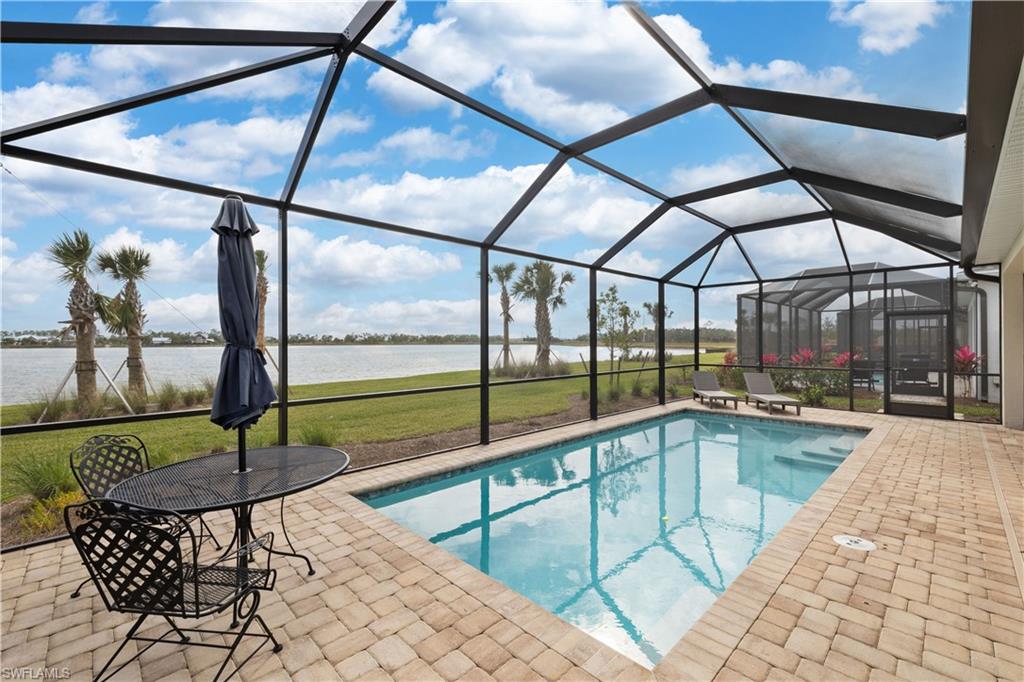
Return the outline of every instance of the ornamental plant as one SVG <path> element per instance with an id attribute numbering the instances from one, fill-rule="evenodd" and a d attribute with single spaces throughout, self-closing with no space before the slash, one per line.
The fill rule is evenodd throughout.
<path id="1" fill-rule="evenodd" d="M 971 375 L 978 371 L 983 357 L 965 344 L 957 349 L 953 355 L 954 372 L 958 375 L 957 379 L 961 386 L 961 397 L 965 398 L 970 397 L 971 387 Z"/>
<path id="2" fill-rule="evenodd" d="M 723 361 L 724 366 L 731 368 L 738 364 L 738 357 L 734 351 L 728 351 L 724 354 Z"/>
<path id="3" fill-rule="evenodd" d="M 858 361 L 862 359 L 862 356 L 858 353 L 852 353 L 848 351 L 844 351 L 844 352 L 837 354 L 833 361 L 833 366 L 839 368 L 843 368 L 851 366 L 851 361 Z"/>
<path id="4" fill-rule="evenodd" d="M 791 355 L 790 360 L 791 364 L 798 366 L 810 366 L 814 364 L 815 354 L 813 350 L 809 348 L 801 348 L 795 353 Z"/>
<path id="5" fill-rule="evenodd" d="M 770 353 L 761 355 L 761 361 L 763 365 L 768 366 L 774 366 L 778 365 L 779 356 L 774 353 Z"/>

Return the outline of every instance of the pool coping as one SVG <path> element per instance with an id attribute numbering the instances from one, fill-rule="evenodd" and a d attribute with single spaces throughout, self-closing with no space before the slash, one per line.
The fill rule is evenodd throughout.
<path id="1" fill-rule="evenodd" d="M 399 538 L 426 563 L 447 567 L 450 579 L 464 588 L 487 586 L 487 593 L 500 595 L 500 603 L 516 604 L 513 613 L 506 613 L 498 606 L 493 607 L 515 623 L 517 613 L 528 612 L 527 621 L 535 624 L 539 619 L 560 624 L 557 636 L 543 637 L 544 628 L 539 629 L 537 637 L 557 650 L 563 649 L 568 638 L 575 646 L 586 639 L 605 651 L 606 667 L 623 672 L 634 666 L 634 673 L 645 672 L 662 679 L 714 679 L 803 554 L 890 431 L 891 423 L 861 424 L 812 418 L 786 413 L 772 415 L 710 408 L 688 400 L 649 408 L 659 413 L 638 418 L 637 410 L 603 417 L 599 422 L 584 422 L 533 434 L 478 447 L 477 451 L 458 451 L 452 455 L 402 462 L 341 477 L 351 502 L 363 508 L 361 516 L 374 517 L 378 531 Z M 618 651 L 507 586 L 387 517 L 357 496 L 363 494 L 512 457 L 588 437 L 686 412 L 699 412 L 781 423 L 794 423 L 866 432 L 864 438 L 723 592 L 653 668 Z M 863 413 L 869 418 L 882 416 L 872 413 Z M 847 419 L 858 414 L 843 412 Z M 567 629 L 575 635 L 564 634 Z"/>

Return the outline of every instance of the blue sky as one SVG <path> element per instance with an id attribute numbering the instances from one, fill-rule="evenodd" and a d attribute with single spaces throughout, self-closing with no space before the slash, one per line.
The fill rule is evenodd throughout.
<path id="1" fill-rule="evenodd" d="M 652 42 L 623 8 L 612 4 L 399 3 L 369 38 L 370 44 L 566 143 L 696 89 L 696 85 Z M 486 235 L 553 155 L 553 150 L 355 56 L 349 62 L 295 201 L 476 240 Z M 650 3 L 644 7 L 715 81 L 953 111 L 965 108 L 970 6 L 964 3 Z M 216 326 L 215 246 L 209 229 L 218 201 L 6 159 L 3 179 L 3 329 L 52 328 L 62 319 L 65 294 L 44 254 L 45 246 L 73 224 L 85 227 L 104 249 L 131 242 L 153 252 L 154 270 L 143 292 L 152 329 L 188 329 Z M 274 197 L 278 196 L 326 65 L 324 60 L 20 141 L 21 145 Z M 478 252 L 455 245 L 292 215 L 291 328 L 297 332 L 341 334 L 360 331 L 475 332 Z M 4 129 L 289 52 L 285 49 L 3 45 Z M 962 181 L 962 137 L 940 143 L 747 113 L 792 163 L 957 201 Z M 721 109 L 708 106 L 593 152 L 593 157 L 669 195 L 772 170 L 773 162 Z M 576 161 L 568 163 L 506 234 L 502 244 L 592 261 L 656 205 L 655 199 Z M 3 3 L 6 20 L 340 30 L 359 5 L 308 3 Z M 825 222 L 754 235 L 741 240 L 763 276 L 781 276 L 809 267 L 842 264 L 834 229 Z M 673 210 L 610 263 L 618 269 L 654 275 L 666 272 L 717 233 L 717 227 Z M 784 182 L 696 207 L 730 225 L 804 212 L 816 206 L 798 186 Z M 923 253 L 857 227 L 841 226 L 852 259 L 915 265 L 933 260 Z M 573 336 L 585 331 L 585 273 L 579 272 L 566 309 L 555 315 L 555 334 Z M 749 270 L 730 241 L 714 262 L 708 282 L 751 279 Z M 257 240 L 276 264 L 276 220 L 272 210 L 250 208 L 263 231 Z M 701 318 L 731 327 L 733 308 L 727 297 L 708 295 Z M 602 276 L 601 287 L 615 281 L 632 303 L 654 299 L 652 283 Z M 696 282 L 706 260 L 680 274 L 679 281 Z M 515 332 L 528 333 L 531 315 L 520 313 Z M 883 169 L 872 159 L 879 149 L 893 154 Z M 113 293 L 116 285 L 97 274 L 96 288 Z M 680 312 L 675 321 L 692 320 L 692 311 Z"/>

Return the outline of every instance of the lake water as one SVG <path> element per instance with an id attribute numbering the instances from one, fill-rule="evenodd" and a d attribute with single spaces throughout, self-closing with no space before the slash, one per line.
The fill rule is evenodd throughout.
<path id="1" fill-rule="evenodd" d="M 292 385 L 363 379 L 398 377 L 478 368 L 479 352 L 477 345 L 347 345 L 343 346 L 291 346 L 289 350 L 289 378 Z M 38 400 L 44 393 L 52 395 L 74 360 L 74 348 L 5 348 L 0 355 L 0 399 L 4 405 Z M 216 378 L 223 347 L 211 345 L 178 347 L 145 347 L 143 355 L 150 377 L 158 385 L 164 381 L 172 381 L 179 385 L 199 385 L 204 378 Z M 125 359 L 126 348 L 96 348 L 97 360 L 111 377 Z M 579 361 L 580 352 L 587 357 L 588 348 L 579 346 L 552 346 L 556 357 L 568 362 Z M 513 354 L 517 362 L 531 362 L 535 354 L 535 346 L 513 345 Z M 598 359 L 608 359 L 608 349 L 599 346 Z M 499 355 L 500 345 L 491 345 L 492 362 Z M 121 384 L 127 381 L 125 369 L 116 381 Z M 272 364 L 268 363 L 269 374 L 276 380 L 276 372 Z M 268 347 L 269 352 L 276 357 L 277 347 Z M 97 378 L 101 388 L 105 385 L 101 376 Z"/>

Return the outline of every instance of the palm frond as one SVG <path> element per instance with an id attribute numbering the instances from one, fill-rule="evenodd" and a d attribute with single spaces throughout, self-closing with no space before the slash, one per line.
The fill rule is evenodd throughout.
<path id="1" fill-rule="evenodd" d="M 88 234 L 83 230 L 79 229 L 70 234 L 64 233 L 53 242 L 47 249 L 50 260 L 57 264 L 62 270 L 60 277 L 61 281 L 72 282 L 83 279 L 91 271 L 89 263 L 93 252 L 93 244 Z"/>

